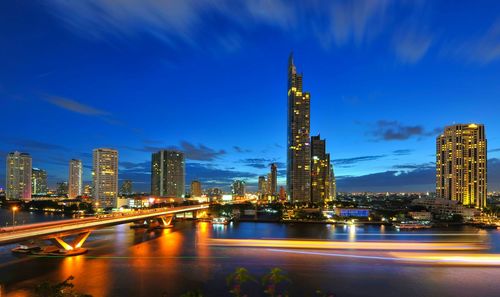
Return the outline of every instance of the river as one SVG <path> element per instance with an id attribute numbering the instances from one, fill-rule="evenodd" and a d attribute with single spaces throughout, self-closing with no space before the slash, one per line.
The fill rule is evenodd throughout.
<path id="1" fill-rule="evenodd" d="M 500 296 L 500 267 L 488 267 L 449 266 L 395 261 L 375 251 L 365 252 L 350 251 L 326 252 L 315 250 L 283 250 L 277 249 L 210 246 L 205 243 L 211 238 L 234 238 L 259 239 L 263 238 L 328 239 L 351 241 L 370 241 L 393 240 L 422 242 L 426 241 L 459 240 L 463 241 L 480 240 L 487 242 L 490 248 L 482 253 L 500 253 L 500 231 L 479 230 L 471 227 L 460 227 L 449 229 L 399 232 L 391 227 L 377 226 L 338 226 L 315 224 L 287 224 L 242 222 L 221 226 L 191 221 L 178 221 L 172 229 L 148 231 L 132 229 L 127 225 L 120 225 L 94 231 L 85 244 L 89 250 L 87 254 L 73 257 L 51 257 L 15 256 L 9 250 L 16 245 L 0 246 L 0 283 L 3 296 L 31 296 L 32 288 L 45 281 L 57 282 L 73 275 L 76 291 L 95 296 L 179 296 L 191 290 L 199 290 L 206 296 L 230 296 L 225 279 L 236 267 L 245 267 L 258 279 L 272 268 L 278 267 L 284 270 L 290 280 L 285 286 L 291 296 L 318 296 L 314 293 L 317 289 L 339 296 Z M 37 214 L 21 212 L 16 214 L 18 222 L 34 222 L 63 219 L 60 215 Z M 250 296 L 263 296 L 261 284 L 255 282 L 243 287 Z M 12 221 L 11 212 L 0 210 L 0 222 L 4 227 L 6 221 Z"/>

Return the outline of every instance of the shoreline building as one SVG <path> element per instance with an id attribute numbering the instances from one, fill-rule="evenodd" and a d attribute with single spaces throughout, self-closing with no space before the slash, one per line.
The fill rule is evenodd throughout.
<path id="1" fill-rule="evenodd" d="M 46 171 L 38 168 L 32 168 L 32 177 L 31 181 L 32 185 L 32 195 L 35 195 L 46 194 L 48 190 L 47 181 L 47 175 Z"/>
<path id="2" fill-rule="evenodd" d="M 185 190 L 185 164 L 184 153 L 173 150 L 162 150 L 152 154 L 151 173 L 151 194 L 154 196 L 176 198 L 183 198 Z"/>
<path id="3" fill-rule="evenodd" d="M 69 168 L 68 189 L 68 198 L 72 199 L 82 195 L 82 171 L 83 169 L 81 160 L 72 159 L 69 164 Z"/>
<path id="4" fill-rule="evenodd" d="M 113 149 L 103 148 L 93 149 L 93 198 L 99 208 L 110 208 L 108 207 L 116 208 L 118 189 L 118 151 Z"/>
<path id="5" fill-rule="evenodd" d="M 241 180 L 235 180 L 232 185 L 232 194 L 237 197 L 244 197 L 245 195 L 245 182 Z"/>
<path id="6" fill-rule="evenodd" d="M 326 139 L 321 139 L 320 135 L 311 137 L 311 202 L 318 203 L 322 203 L 330 199 L 330 175 L 331 171 L 330 164 L 330 155 L 326 151 Z"/>
<path id="7" fill-rule="evenodd" d="M 120 188 L 120 194 L 125 195 L 129 195 L 133 194 L 133 184 L 132 180 L 124 180 Z"/>
<path id="8" fill-rule="evenodd" d="M 439 135 L 436 140 L 436 194 L 438 198 L 458 201 L 466 206 L 472 206 L 476 208 L 482 208 L 486 207 L 487 190 L 487 142 L 485 134 L 485 127 L 481 124 L 457 124 L 445 127 L 443 134 Z"/>
<path id="9" fill-rule="evenodd" d="M 288 103 L 287 132 L 287 193 L 291 202 L 307 202 L 311 201 L 311 192 L 310 188 L 311 178 L 310 119 L 310 93 L 306 92 L 304 93 L 302 87 L 302 74 L 298 74 L 293 59 L 293 53 L 289 55 L 288 70 Z"/>
<path id="10" fill-rule="evenodd" d="M 277 187 L 277 167 L 275 163 L 272 163 L 270 166 L 269 184 L 270 188 L 269 191 L 270 195 L 274 198 L 277 197 L 278 192 Z"/>
<path id="11" fill-rule="evenodd" d="M 330 174 L 329 179 L 330 177 L 330 184 L 329 182 L 330 188 L 329 192 L 330 198 L 329 196 L 330 201 L 335 201 L 337 198 L 337 193 L 336 180 L 334 172 L 334 168 L 333 163 L 330 163 Z"/>
<path id="12" fill-rule="evenodd" d="M 32 199 L 32 157 L 27 153 L 23 153 L 16 151 L 8 154 L 6 160 L 6 200 Z"/>
<path id="13" fill-rule="evenodd" d="M 268 195 L 268 182 L 266 178 L 266 176 L 259 176 L 258 179 L 258 192 L 259 196 L 261 199 Z"/>
<path id="14" fill-rule="evenodd" d="M 190 189 L 191 197 L 201 197 L 202 195 L 202 189 L 201 182 L 197 180 L 193 180 L 191 183 Z"/>

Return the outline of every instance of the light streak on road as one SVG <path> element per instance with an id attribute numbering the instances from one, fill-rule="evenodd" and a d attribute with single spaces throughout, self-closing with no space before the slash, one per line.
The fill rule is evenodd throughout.
<path id="1" fill-rule="evenodd" d="M 206 244 L 216 246 L 241 247 L 266 248 L 280 248 L 303 249 L 326 249 L 349 250 L 383 250 L 396 251 L 400 250 L 417 251 L 426 251 L 453 250 L 457 251 L 474 250 L 482 250 L 488 248 L 485 244 L 470 242 L 419 242 L 397 241 L 360 241 L 356 242 L 350 241 L 332 241 L 310 240 L 267 239 L 209 239 Z"/>

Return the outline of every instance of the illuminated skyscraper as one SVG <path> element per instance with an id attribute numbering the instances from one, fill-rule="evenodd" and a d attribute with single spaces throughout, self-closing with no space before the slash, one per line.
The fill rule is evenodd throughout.
<path id="1" fill-rule="evenodd" d="M 329 195 L 330 187 L 330 155 L 326 151 L 326 140 L 320 138 L 320 135 L 316 136 L 311 136 L 311 201 L 318 203 L 322 203 L 330 198 L 330 193 Z"/>
<path id="2" fill-rule="evenodd" d="M 32 191 L 32 160 L 30 155 L 26 153 L 21 153 L 16 151 L 8 154 L 6 160 L 6 199 L 31 199 Z"/>
<path id="3" fill-rule="evenodd" d="M 72 159 L 69 164 L 69 168 L 68 189 L 68 197 L 71 199 L 82 195 L 82 171 L 83 169 L 81 160 Z"/>
<path id="4" fill-rule="evenodd" d="M 118 151 L 113 149 L 103 148 L 93 149 L 93 192 L 94 190 L 93 199 L 98 205 L 99 208 L 116 207 L 118 188 Z"/>
<path id="5" fill-rule="evenodd" d="M 311 194 L 310 186 L 311 178 L 311 169 L 310 126 L 310 93 L 303 93 L 302 86 L 302 74 L 298 74 L 293 61 L 293 54 L 289 56 L 288 73 L 288 120 L 287 124 L 288 128 L 287 143 L 287 191 L 291 202 L 309 202 Z"/>
<path id="6" fill-rule="evenodd" d="M 232 194 L 239 197 L 244 197 L 245 195 L 245 182 L 241 180 L 235 180 L 232 185 Z"/>
<path id="7" fill-rule="evenodd" d="M 197 180 L 193 180 L 191 183 L 191 197 L 201 197 L 202 195 L 202 191 L 201 182 Z"/>
<path id="8" fill-rule="evenodd" d="M 152 172 L 151 181 L 151 192 L 153 196 L 168 197 L 173 197 L 180 198 L 184 197 L 185 189 L 185 164 L 184 155 L 182 152 L 171 150 L 163 150 L 152 154 L 152 161 L 151 168 Z"/>
<path id="9" fill-rule="evenodd" d="M 46 194 L 48 189 L 47 184 L 47 175 L 46 171 L 38 168 L 32 168 L 32 177 L 31 181 L 32 185 L 32 194 Z"/>
<path id="10" fill-rule="evenodd" d="M 459 201 L 464 205 L 482 208 L 486 207 L 487 187 L 487 143 L 484 125 L 480 124 L 459 124 L 445 127 L 444 133 L 438 136 L 436 142 L 436 192 L 438 198 L 442 198 Z"/>
<path id="11" fill-rule="evenodd" d="M 271 171 L 270 174 L 269 179 L 269 183 L 270 187 L 269 192 L 273 197 L 276 197 L 278 193 L 277 190 L 277 167 L 275 163 L 272 163 L 270 166 Z"/>
<path id="12" fill-rule="evenodd" d="M 265 176 L 259 176 L 258 181 L 258 193 L 260 197 L 266 196 L 268 193 L 268 183 Z"/>
<path id="13" fill-rule="evenodd" d="M 329 179 L 330 177 L 330 183 L 329 198 L 331 201 L 335 201 L 337 197 L 337 192 L 336 181 L 333 164 L 330 164 L 330 174 Z"/>

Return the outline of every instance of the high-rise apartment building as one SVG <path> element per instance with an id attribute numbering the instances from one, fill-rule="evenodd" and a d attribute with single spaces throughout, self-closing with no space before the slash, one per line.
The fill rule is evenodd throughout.
<path id="1" fill-rule="evenodd" d="M 304 93 L 302 87 L 302 74 L 298 74 L 293 59 L 293 54 L 289 56 L 288 71 L 288 119 L 287 124 L 288 128 L 287 137 L 287 191 L 291 202 L 309 202 L 311 193 L 310 187 L 311 177 L 311 170 L 310 125 L 310 94 L 307 92 Z"/>
<path id="2" fill-rule="evenodd" d="M 38 168 L 32 168 L 32 176 L 31 180 L 32 188 L 32 194 L 46 194 L 48 190 L 47 181 L 47 175 L 46 171 Z"/>
<path id="3" fill-rule="evenodd" d="M 201 197 L 202 195 L 202 191 L 201 182 L 197 180 L 193 180 L 191 183 L 190 191 L 191 193 L 191 197 Z"/>
<path id="4" fill-rule="evenodd" d="M 245 195 L 245 182 L 241 180 L 235 180 L 232 185 L 232 194 L 239 197 L 244 197 Z"/>
<path id="5" fill-rule="evenodd" d="M 278 193 L 277 190 L 277 167 L 275 163 L 272 163 L 270 166 L 270 170 L 269 183 L 270 187 L 269 192 L 273 197 L 276 197 Z"/>
<path id="6" fill-rule="evenodd" d="M 163 150 L 152 154 L 152 159 L 151 168 L 152 172 L 151 181 L 151 192 L 153 196 L 168 197 L 173 197 L 180 198 L 184 197 L 185 189 L 185 163 L 184 154 L 181 152 L 173 150 Z"/>
<path id="7" fill-rule="evenodd" d="M 268 193 L 268 181 L 266 180 L 266 176 L 259 176 L 258 179 L 258 193 L 260 197 L 266 196 Z"/>
<path id="8" fill-rule="evenodd" d="M 320 135 L 316 136 L 312 136 L 311 139 L 311 201 L 317 203 L 322 203 L 330 198 L 330 155 L 326 151 L 326 140 L 320 138 Z"/>
<path id="9" fill-rule="evenodd" d="M 330 188 L 329 193 L 330 197 L 328 198 L 332 201 L 335 201 L 337 198 L 337 192 L 336 181 L 333 164 L 330 164 L 330 177 L 329 175 L 330 181 Z"/>
<path id="10" fill-rule="evenodd" d="M 72 159 L 69 163 L 69 167 L 68 190 L 68 196 L 70 199 L 75 198 L 82 195 L 82 175 L 83 169 L 81 160 Z"/>
<path id="11" fill-rule="evenodd" d="M 482 208 L 486 207 L 487 190 L 487 143 L 484 124 L 457 124 L 445 127 L 444 133 L 438 136 L 436 140 L 436 193 L 438 198 L 456 200 L 467 206 L 472 206 L 478 208 Z"/>
<path id="12" fill-rule="evenodd" d="M 8 154 L 6 160 L 6 199 L 10 200 L 21 199 L 31 199 L 32 191 L 32 159 L 30 155 L 26 153 L 21 153 L 16 151 Z"/>
<path id="13" fill-rule="evenodd" d="M 93 198 L 100 208 L 116 207 L 118 188 L 118 151 L 113 149 L 103 148 L 93 149 Z"/>

